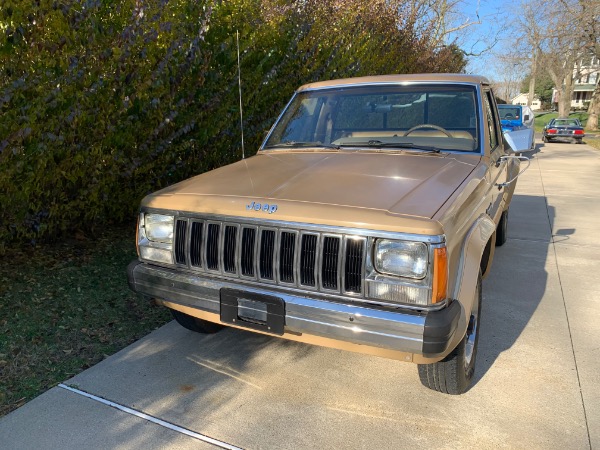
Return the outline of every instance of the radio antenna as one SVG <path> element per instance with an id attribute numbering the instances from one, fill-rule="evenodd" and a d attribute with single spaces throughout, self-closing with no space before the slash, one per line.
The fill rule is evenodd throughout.
<path id="1" fill-rule="evenodd" d="M 237 51 L 238 73 L 239 102 L 240 118 L 241 139 L 242 153 L 242 159 L 245 159 L 244 139 L 243 122 L 242 98 L 241 83 L 240 57 L 239 42 L 239 32 L 237 29 L 236 31 Z"/>

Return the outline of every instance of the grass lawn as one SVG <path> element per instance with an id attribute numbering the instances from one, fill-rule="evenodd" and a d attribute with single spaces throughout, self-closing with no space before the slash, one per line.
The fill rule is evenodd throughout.
<path id="1" fill-rule="evenodd" d="M 111 230 L 101 237 L 93 240 L 82 237 L 64 243 L 12 250 L 1 256 L 0 271 L 0 416 L 4 415 L 57 384 L 95 364 L 170 320 L 170 315 L 166 309 L 152 304 L 129 290 L 127 283 L 126 267 L 136 256 L 134 243 L 135 225 L 129 227 Z"/>
<path id="2" fill-rule="evenodd" d="M 584 140 L 585 144 L 589 145 L 599 150 L 600 150 L 600 137 L 596 138 L 587 138 L 587 136 Z"/>

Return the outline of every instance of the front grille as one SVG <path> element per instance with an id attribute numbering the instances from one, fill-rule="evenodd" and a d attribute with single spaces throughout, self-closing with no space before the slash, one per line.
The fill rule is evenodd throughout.
<path id="1" fill-rule="evenodd" d="M 335 237 L 327 236 L 324 239 L 323 252 L 322 275 L 322 282 L 323 288 L 331 290 L 337 290 L 338 286 L 338 270 L 339 248 L 340 239 Z"/>
<path id="2" fill-rule="evenodd" d="M 345 290 L 350 292 L 361 293 L 362 273 L 363 249 L 363 245 L 362 241 L 349 239 L 346 244 L 345 271 Z"/>
<path id="3" fill-rule="evenodd" d="M 179 219 L 176 223 L 176 227 L 175 252 L 175 260 L 177 264 L 186 264 L 186 259 L 185 246 L 187 238 L 187 221 Z"/>
<path id="4" fill-rule="evenodd" d="M 255 272 L 254 269 L 255 249 L 256 229 L 252 228 L 243 228 L 242 237 L 241 271 L 242 275 L 249 277 L 254 277 Z"/>
<path id="5" fill-rule="evenodd" d="M 202 241 L 203 223 L 199 222 L 193 222 L 191 227 L 190 248 L 190 262 L 192 266 L 197 267 L 203 267 L 202 260 Z"/>
<path id="6" fill-rule="evenodd" d="M 219 270 L 219 244 L 220 230 L 221 224 L 209 223 L 208 226 L 208 233 L 206 245 L 206 260 L 207 268 L 213 270 Z"/>
<path id="7" fill-rule="evenodd" d="M 364 293 L 366 237 L 289 228 L 282 228 L 233 222 L 180 217 L 176 220 L 174 253 L 177 264 L 195 271 L 215 273 L 227 278 L 239 278 L 286 286 L 299 287 L 321 292 L 360 295 Z"/>
<path id="8" fill-rule="evenodd" d="M 237 226 L 226 225 L 225 228 L 224 244 L 223 249 L 223 261 L 224 271 L 228 273 L 236 273 L 236 261 L 235 254 L 236 256 L 237 233 Z"/>
<path id="9" fill-rule="evenodd" d="M 274 230 L 262 230 L 261 235 L 260 258 L 259 256 L 260 266 L 260 278 L 268 280 L 273 280 L 274 278 L 273 264 L 275 245 L 275 239 L 276 235 Z"/>
<path id="10" fill-rule="evenodd" d="M 291 232 L 282 232 L 280 240 L 279 266 L 280 280 L 286 283 L 294 283 L 294 267 L 295 257 L 294 259 L 296 242 L 296 234 Z"/>
<path id="11" fill-rule="evenodd" d="M 306 234 L 302 236 L 300 264 L 300 285 L 316 287 L 316 280 L 315 271 L 316 263 L 317 245 L 318 235 L 310 234 Z"/>

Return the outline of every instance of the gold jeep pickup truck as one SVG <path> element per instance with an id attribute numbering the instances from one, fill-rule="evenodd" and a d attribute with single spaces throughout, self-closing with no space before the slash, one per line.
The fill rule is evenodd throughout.
<path id="1" fill-rule="evenodd" d="M 229 326 L 292 340 L 417 363 L 421 381 L 426 387 L 453 395 L 467 391 L 474 372 L 482 307 L 481 280 L 490 267 L 495 248 L 507 239 L 508 211 L 520 163 L 502 132 L 494 96 L 486 78 L 465 75 L 427 74 L 366 77 L 308 84 L 297 89 L 255 156 L 195 177 L 149 195 L 142 201 L 137 232 L 138 259 L 128 266 L 129 287 L 169 308 L 182 327 L 207 334 Z"/>

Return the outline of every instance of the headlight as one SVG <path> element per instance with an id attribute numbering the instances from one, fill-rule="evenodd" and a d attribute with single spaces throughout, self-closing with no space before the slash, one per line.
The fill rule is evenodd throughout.
<path id="1" fill-rule="evenodd" d="M 415 279 L 421 279 L 426 276 L 428 267 L 428 249 L 426 244 L 419 242 L 398 241 L 381 239 L 376 242 L 374 262 L 375 268 L 378 272 L 385 274 Z"/>
<path id="2" fill-rule="evenodd" d="M 174 220 L 173 216 L 157 214 L 146 214 L 144 218 L 144 225 L 147 239 L 154 242 L 168 243 L 172 243 L 173 239 Z"/>
<path id="3" fill-rule="evenodd" d="M 168 264 L 173 264 L 173 254 L 172 249 L 173 245 L 174 225 L 174 216 L 161 214 L 147 214 L 141 213 L 138 228 L 138 251 L 141 258 L 147 260 Z"/>

